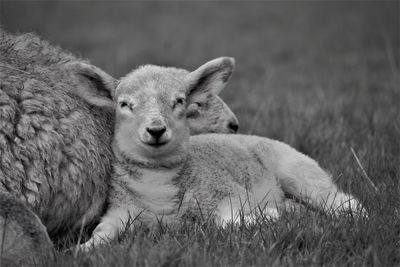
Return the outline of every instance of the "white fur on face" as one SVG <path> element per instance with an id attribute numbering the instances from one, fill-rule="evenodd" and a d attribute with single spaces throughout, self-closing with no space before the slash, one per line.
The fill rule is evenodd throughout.
<path id="1" fill-rule="evenodd" d="M 117 89 L 116 98 L 117 98 L 117 123 L 115 131 L 115 143 L 121 152 L 129 158 L 141 161 L 168 156 L 178 150 L 180 146 L 184 145 L 188 138 L 184 104 L 176 105 L 176 99 L 181 98 L 185 99 L 185 90 L 178 78 L 171 78 L 171 75 L 165 73 L 165 69 L 159 67 L 138 69 L 123 79 Z M 165 128 L 165 132 L 159 137 L 154 137 L 148 129 L 157 128 Z M 124 102 L 124 108 L 118 105 L 121 101 Z"/>

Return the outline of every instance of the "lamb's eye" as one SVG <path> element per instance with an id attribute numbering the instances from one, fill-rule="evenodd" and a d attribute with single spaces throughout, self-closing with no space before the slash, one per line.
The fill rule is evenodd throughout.
<path id="1" fill-rule="evenodd" d="M 178 105 L 183 105 L 185 101 L 185 99 L 181 97 L 180 97 L 176 99 L 173 105 L 173 109 L 174 108 Z"/>
<path id="2" fill-rule="evenodd" d="M 134 104 L 130 102 L 125 101 L 121 101 L 119 104 L 120 108 L 123 109 L 128 109 L 132 111 L 134 106 Z"/>
<path id="3" fill-rule="evenodd" d="M 197 107 L 201 108 L 203 104 L 199 102 L 194 102 L 194 105 L 195 103 Z"/>
<path id="4" fill-rule="evenodd" d="M 184 98 L 177 98 L 176 101 L 177 104 L 182 105 L 184 104 Z"/>
<path id="5" fill-rule="evenodd" d="M 121 108 L 125 108 L 128 107 L 128 103 L 124 101 L 121 101 L 119 104 Z"/>

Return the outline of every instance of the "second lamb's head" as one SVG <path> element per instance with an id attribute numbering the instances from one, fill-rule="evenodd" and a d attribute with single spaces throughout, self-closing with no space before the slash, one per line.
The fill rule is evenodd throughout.
<path id="1" fill-rule="evenodd" d="M 201 105 L 210 104 L 210 98 L 221 103 L 211 103 L 215 105 L 225 105 L 220 99 L 215 97 L 226 85 L 234 69 L 234 60 L 230 58 L 219 58 L 206 63 L 193 72 L 189 72 L 173 68 L 162 67 L 151 65 L 142 66 L 121 79 L 115 91 L 114 98 L 116 113 L 116 121 L 114 145 L 118 151 L 131 158 L 144 157 L 158 158 L 173 157 L 184 149 L 192 129 L 196 129 L 196 124 L 208 125 L 221 122 L 221 118 L 209 116 L 204 119 L 209 120 L 204 122 L 199 121 L 201 109 Z M 237 121 L 231 121 L 232 125 L 228 126 L 233 131 L 237 131 Z"/>

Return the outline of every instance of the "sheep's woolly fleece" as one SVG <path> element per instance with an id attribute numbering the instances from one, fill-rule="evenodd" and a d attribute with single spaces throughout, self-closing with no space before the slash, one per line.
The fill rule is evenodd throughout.
<path id="1" fill-rule="evenodd" d="M 71 91 L 79 81 L 63 70 L 62 66 L 66 63 L 79 60 L 72 55 L 40 39 L 33 34 L 13 35 L 0 30 L 0 179 L 0 192 L 8 192 L 28 205 L 39 217 L 47 228 L 51 236 L 78 228 L 85 215 L 86 223 L 95 220 L 100 214 L 106 197 L 107 179 L 110 175 L 112 154 L 110 145 L 113 125 L 111 114 L 90 106 Z"/>

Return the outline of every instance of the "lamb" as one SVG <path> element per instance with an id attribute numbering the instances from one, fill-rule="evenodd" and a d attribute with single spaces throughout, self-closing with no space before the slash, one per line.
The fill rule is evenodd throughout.
<path id="1" fill-rule="evenodd" d="M 187 115 L 194 100 L 201 95 L 207 95 L 214 87 L 223 88 L 234 69 L 234 60 L 230 58 L 218 58 L 203 65 L 193 72 L 179 78 L 171 74 L 171 68 L 148 65 L 137 69 L 123 78 L 113 94 L 116 116 L 113 149 L 116 158 L 109 197 L 110 206 L 93 233 L 92 238 L 80 246 L 85 250 L 114 238 L 126 227 L 131 219 L 135 219 L 150 226 L 157 223 L 160 219 L 168 223 L 178 221 L 185 218 L 211 213 L 218 222 L 235 222 L 238 213 L 242 212 L 246 221 L 250 222 L 261 206 L 264 215 L 273 219 L 278 217 L 280 211 L 285 205 L 284 193 L 288 193 L 304 201 L 317 208 L 325 208 L 338 212 L 348 208 L 356 213 L 360 207 L 359 202 L 350 195 L 339 191 L 329 175 L 321 169 L 316 161 L 281 142 L 262 137 L 245 135 L 208 134 L 189 137 Z M 103 96 L 92 96 L 92 102 L 104 103 Z"/>
<path id="2" fill-rule="evenodd" d="M 108 190 L 111 173 L 112 152 L 111 145 L 114 123 L 112 109 L 98 108 L 99 103 L 87 101 L 81 96 L 100 95 L 106 99 L 111 98 L 118 81 L 99 68 L 42 40 L 34 34 L 13 35 L 0 29 L 0 195 L 8 195 L 21 202 L 15 206 L 32 211 L 39 219 L 33 219 L 29 216 L 19 222 L 22 227 L 40 222 L 44 225 L 36 231 L 47 231 L 51 239 L 60 239 L 65 234 L 79 230 L 83 226 L 93 224 L 99 219 L 103 212 Z M 236 117 L 228 107 L 218 96 L 219 88 L 213 88 L 213 93 L 206 98 L 197 98 L 192 107 L 192 113 L 188 120 L 191 129 L 190 134 L 197 134 L 205 132 L 217 132 L 232 133 L 237 131 L 238 125 Z M 4 202 L 0 199 L 2 209 L 14 209 L 12 200 Z M 175 69 L 177 77 L 184 75 L 189 71 Z M 32 237 L 25 235 L 26 242 L 30 242 Z M 0 224 L 0 234 L 6 229 Z M 6 218 L 0 215 L 1 221 Z"/>

